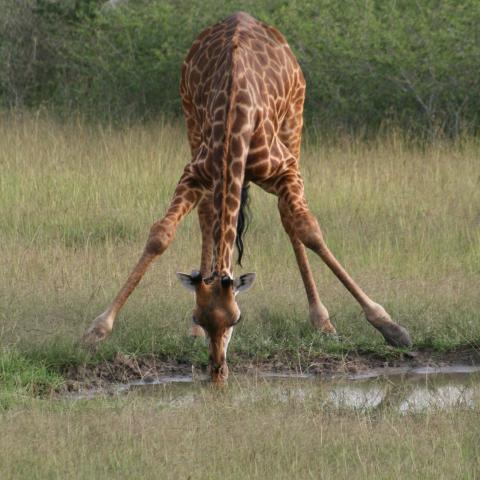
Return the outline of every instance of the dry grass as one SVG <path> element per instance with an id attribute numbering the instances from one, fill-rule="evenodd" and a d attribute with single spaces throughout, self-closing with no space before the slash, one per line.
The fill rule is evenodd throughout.
<path id="1" fill-rule="evenodd" d="M 304 398 L 300 395 L 302 384 L 281 387 L 282 397 L 274 396 L 267 383 L 232 384 L 227 392 L 216 392 L 207 387 L 165 388 L 148 397 L 133 395 L 114 400 L 36 402 L 28 407 L 15 408 L 0 416 L 0 474 L 2 479 L 86 478 L 201 479 L 279 479 L 380 478 L 465 479 L 476 478 L 479 472 L 480 432 L 477 409 L 402 415 L 389 408 L 378 411 L 340 411 L 329 408 L 325 402 L 326 393 L 320 385 L 315 396 Z"/>
<path id="2" fill-rule="evenodd" d="M 73 121 L 63 126 L 46 117 L 0 117 L 0 238 L 3 253 L 0 257 L 0 342 L 8 351 L 0 356 L 0 431 L 0 478 L 13 478 L 242 478 L 479 478 L 478 409 L 401 416 L 392 410 L 361 412 L 334 411 L 323 404 L 321 390 L 314 402 L 297 401 L 294 394 L 281 402 L 255 395 L 264 385 L 232 385 L 224 394 L 199 386 L 193 403 L 164 404 L 171 391 L 152 398 L 129 396 L 123 399 L 86 402 L 30 398 L 63 381 L 50 365 L 78 361 L 70 345 L 111 299 L 140 253 L 151 222 L 165 210 L 188 153 L 183 127 L 166 123 L 115 130 Z M 312 139 L 305 146 L 302 161 L 307 194 L 312 210 L 318 215 L 331 248 L 367 291 L 390 309 L 395 318 L 409 327 L 417 345 L 449 350 L 461 344 L 480 344 L 480 231 L 479 144 L 473 139 L 414 148 L 394 135 L 368 144 L 348 139 L 336 139 L 334 146 Z M 245 316 L 232 341 L 231 357 L 269 358 L 282 352 L 299 363 L 318 353 L 361 348 L 382 349 L 382 339 L 366 324 L 353 300 L 312 254 L 311 261 L 320 292 L 343 338 L 339 344 L 324 338 L 309 327 L 306 300 L 290 246 L 280 224 L 274 198 L 253 188 L 254 222 L 246 238 L 246 270 L 258 272 L 258 283 L 240 302 Z M 104 351 L 152 352 L 176 359 L 205 361 L 206 347 L 191 343 L 186 336 L 192 299 L 177 285 L 174 273 L 199 264 L 199 232 L 194 214 L 181 226 L 173 246 L 153 267 L 127 305 Z"/>
<path id="3" fill-rule="evenodd" d="M 164 212 L 189 153 L 183 127 L 164 122 L 118 130 L 74 121 L 61 125 L 50 118 L 6 115 L 0 118 L 0 239 L 3 251 L 0 261 L 0 340 L 3 345 L 27 344 L 36 346 L 75 340 L 89 323 L 111 300 L 141 251 L 151 222 Z M 338 138 L 333 146 L 311 138 L 304 148 L 302 160 L 307 196 L 314 213 L 318 216 L 330 247 L 371 296 L 388 307 L 396 319 L 410 328 L 417 344 L 451 349 L 459 344 L 478 344 L 480 337 L 480 233 L 479 142 L 467 138 L 454 144 L 439 142 L 424 148 L 410 146 L 398 136 L 394 135 L 368 143 Z M 286 345 L 294 350 L 314 344 L 325 345 L 309 328 L 306 300 L 291 248 L 279 221 L 275 198 L 253 187 L 253 224 L 246 237 L 245 271 L 256 271 L 259 279 L 254 289 L 240 299 L 245 318 L 232 344 L 234 351 L 269 353 Z M 199 232 L 195 213 L 180 228 L 173 245 L 152 268 L 122 313 L 112 340 L 115 348 L 160 352 L 167 346 L 183 344 L 189 320 L 192 299 L 176 283 L 174 272 L 193 269 L 199 262 Z M 346 291 L 313 254 L 311 261 L 321 296 L 330 311 L 338 330 L 349 347 L 382 345 L 382 339 L 364 321 L 360 311 Z"/>

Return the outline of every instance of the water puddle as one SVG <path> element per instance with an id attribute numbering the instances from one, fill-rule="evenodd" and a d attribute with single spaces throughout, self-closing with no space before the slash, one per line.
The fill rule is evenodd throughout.
<path id="1" fill-rule="evenodd" d="M 480 405 L 480 378 L 474 379 L 468 374 L 442 374 L 431 374 L 434 378 L 389 378 L 374 381 L 362 380 L 354 383 L 335 386 L 330 393 L 330 401 L 336 408 L 359 409 L 378 409 L 384 407 L 393 408 L 403 413 L 410 412 L 420 412 L 426 410 L 435 410 L 453 407 L 460 407 L 471 408 Z"/>
<path id="2" fill-rule="evenodd" d="M 393 409 L 401 413 L 418 412 L 451 408 L 473 408 L 480 405 L 480 366 L 458 365 L 452 365 L 443 367 L 391 368 L 379 369 L 327 379 L 312 375 L 284 373 L 262 373 L 256 376 L 232 376 L 227 392 L 235 405 L 245 402 L 291 402 L 321 406 L 341 410 L 377 410 L 383 408 Z M 160 405 L 170 408 L 188 407 L 201 400 L 205 389 L 208 384 L 206 376 L 192 380 L 192 376 L 169 376 L 135 381 L 127 384 L 114 385 L 109 389 L 98 390 L 92 389 L 67 394 L 72 400 L 89 399 L 100 396 L 139 395 L 153 397 Z"/>
<path id="3" fill-rule="evenodd" d="M 419 375 L 423 376 L 426 375 L 459 375 L 470 374 L 480 372 L 480 366 L 457 364 L 458 365 L 434 366 L 410 367 L 390 367 L 379 369 L 370 369 L 364 372 L 357 373 L 348 375 L 347 378 L 353 380 L 365 379 L 383 377 L 392 377 L 400 375 L 416 376 Z"/>

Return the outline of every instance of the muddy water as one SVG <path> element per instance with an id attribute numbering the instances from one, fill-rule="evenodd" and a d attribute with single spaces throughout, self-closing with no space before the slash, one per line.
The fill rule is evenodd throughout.
<path id="1" fill-rule="evenodd" d="M 469 408 L 480 407 L 480 366 L 452 365 L 445 367 L 397 368 L 370 370 L 357 374 L 325 379 L 311 375 L 297 375 L 286 373 L 261 373 L 255 376 L 233 376 L 230 381 L 229 393 L 235 403 L 250 402 L 292 402 L 314 404 L 340 410 L 375 410 L 383 408 L 392 408 L 401 413 L 418 412 L 451 408 Z M 170 376 L 136 381 L 126 384 L 114 385 L 107 389 L 97 390 L 86 390 L 67 395 L 74 400 L 94 398 L 102 395 L 107 396 L 137 395 L 153 397 L 162 405 L 173 408 L 186 407 L 202 400 L 202 393 L 208 384 L 206 377 L 197 378 L 193 380 L 191 376 Z"/>
<path id="2" fill-rule="evenodd" d="M 436 372 L 429 369 L 419 369 L 406 375 L 402 374 L 396 374 L 384 377 L 361 377 L 335 386 L 330 393 L 331 402 L 338 408 L 375 409 L 386 407 L 394 408 L 402 413 L 444 409 L 454 407 L 472 408 L 480 404 L 480 374 L 459 367 L 455 370 Z"/>

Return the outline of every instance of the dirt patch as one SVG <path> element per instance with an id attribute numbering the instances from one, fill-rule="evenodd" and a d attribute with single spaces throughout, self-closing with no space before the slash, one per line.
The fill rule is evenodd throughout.
<path id="1" fill-rule="evenodd" d="M 472 348 L 466 348 L 446 353 L 430 351 L 405 352 L 396 352 L 388 356 L 372 353 L 350 353 L 340 357 L 328 355 L 314 358 L 300 365 L 297 359 L 285 357 L 259 361 L 234 356 L 230 363 L 232 373 L 257 375 L 266 373 L 291 374 L 307 374 L 328 377 L 359 374 L 373 369 L 377 370 L 401 367 L 413 368 L 424 367 L 441 367 L 458 364 L 469 365 L 480 365 L 480 351 Z M 138 357 L 129 356 L 119 352 L 113 360 L 107 360 L 94 365 L 82 365 L 69 367 L 64 373 L 66 380 L 62 390 L 71 392 L 86 388 L 104 388 L 114 384 L 125 384 L 138 380 L 151 383 L 162 377 L 189 376 L 193 378 L 203 378 L 207 373 L 207 367 L 160 359 L 152 354 Z"/>

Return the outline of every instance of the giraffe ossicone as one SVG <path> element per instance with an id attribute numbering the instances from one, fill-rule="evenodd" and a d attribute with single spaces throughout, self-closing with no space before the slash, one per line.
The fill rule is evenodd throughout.
<path id="1" fill-rule="evenodd" d="M 236 294 L 247 290 L 253 283 L 255 274 L 247 274 L 234 281 L 232 261 L 235 242 L 243 250 L 243 242 L 236 237 L 244 229 L 243 214 L 249 185 L 253 183 L 269 193 L 276 195 L 282 223 L 291 241 L 306 291 L 311 321 L 314 326 L 329 334 L 335 332 L 326 308 L 320 300 L 304 247 L 316 252 L 360 304 L 369 322 L 393 345 L 411 347 L 411 339 L 406 329 L 393 322 L 384 308 L 371 300 L 353 280 L 327 247 L 318 223 L 308 208 L 299 166 L 305 83 L 301 69 L 286 40 L 277 30 L 243 12 L 239 12 L 204 30 L 194 42 L 183 64 L 180 88 L 192 158 L 185 167 L 165 216 L 152 225 L 145 250 L 125 283 L 108 309 L 93 322 L 83 338 L 88 342 L 93 343 L 104 339 L 112 329 L 115 318 L 153 260 L 162 254 L 172 242 L 179 223 L 192 209 L 197 208 L 202 237 L 200 271 L 196 275 L 179 274 L 180 282 L 195 293 L 194 325 L 205 332 L 209 340 L 211 377 L 213 381 L 224 382 L 228 375 L 226 352 L 234 327 L 240 319 L 240 310 L 236 301 Z"/>

